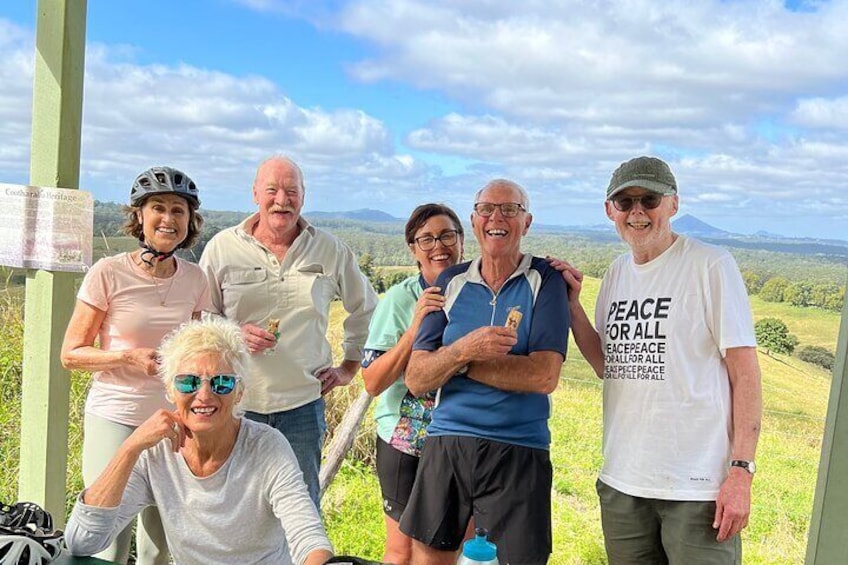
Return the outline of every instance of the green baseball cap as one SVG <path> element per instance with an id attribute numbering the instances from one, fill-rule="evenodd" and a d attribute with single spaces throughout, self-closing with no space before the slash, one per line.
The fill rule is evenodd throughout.
<path id="1" fill-rule="evenodd" d="M 677 184 L 675 178 L 668 165 L 660 159 L 647 156 L 641 156 L 622 163 L 613 173 L 607 189 L 607 200 L 626 188 L 638 187 L 664 195 L 677 194 Z"/>

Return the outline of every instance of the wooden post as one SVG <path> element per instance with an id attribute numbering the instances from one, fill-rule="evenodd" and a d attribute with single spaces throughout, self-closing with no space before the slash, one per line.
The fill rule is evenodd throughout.
<path id="1" fill-rule="evenodd" d="M 333 440 L 328 448 L 326 462 L 322 464 L 319 476 L 320 493 L 319 500 L 322 498 L 338 471 L 353 443 L 362 420 L 371 402 L 372 398 L 367 392 L 363 390 L 347 411 L 334 433 Z"/>
<path id="2" fill-rule="evenodd" d="M 837 349 L 823 440 L 822 451 L 812 517 L 809 532 L 806 565 L 828 565 L 845 562 L 848 555 L 848 515 L 846 511 L 848 507 L 848 293 L 846 293 L 837 343 Z"/>
<path id="3" fill-rule="evenodd" d="M 26 284 L 20 465 L 18 499 L 40 503 L 52 514 L 57 527 L 64 525 L 69 401 L 69 378 L 60 361 L 61 342 L 74 304 L 74 274 L 29 270 Z M 33 104 L 30 185 L 78 188 L 83 87 L 86 16 L 87 0 L 38 0 Z"/>

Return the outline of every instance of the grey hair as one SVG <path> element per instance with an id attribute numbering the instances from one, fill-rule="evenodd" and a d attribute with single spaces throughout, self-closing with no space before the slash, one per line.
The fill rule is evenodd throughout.
<path id="1" fill-rule="evenodd" d="M 264 159 L 257 168 L 256 174 L 254 178 L 253 187 L 255 188 L 259 175 L 259 173 L 265 165 L 271 162 L 280 162 L 290 166 L 297 172 L 300 182 L 301 190 L 305 192 L 305 185 L 304 176 L 301 168 L 294 160 L 287 156 L 280 154 L 275 154 Z"/>
<path id="2" fill-rule="evenodd" d="M 178 373 L 180 363 L 202 353 L 213 353 L 219 356 L 221 360 L 227 363 L 240 378 L 238 391 L 242 393 L 249 383 L 251 356 L 238 325 L 224 318 L 209 315 L 200 320 L 193 320 L 182 325 L 165 337 L 158 350 L 160 362 L 158 374 L 166 389 L 166 397 L 171 401 L 176 395 L 173 379 Z M 244 412 L 236 405 L 233 412 L 234 416 L 239 416 Z"/>
<path id="3" fill-rule="evenodd" d="M 522 205 L 528 213 L 530 210 L 530 205 L 528 193 L 522 186 L 515 182 L 505 179 L 495 179 L 488 182 L 488 183 L 476 192 L 474 202 L 476 203 L 484 191 L 497 186 L 501 186 L 513 189 L 519 192 Z"/>

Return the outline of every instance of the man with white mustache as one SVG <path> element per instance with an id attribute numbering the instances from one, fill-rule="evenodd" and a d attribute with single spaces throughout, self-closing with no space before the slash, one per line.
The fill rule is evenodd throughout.
<path id="1" fill-rule="evenodd" d="M 748 524 L 755 455 L 761 423 L 761 383 L 752 318 L 745 286 L 733 257 L 725 250 L 672 232 L 671 219 L 678 210 L 678 185 L 668 165 L 658 158 L 643 156 L 622 163 L 613 174 L 606 192 L 606 213 L 631 251 L 615 260 L 605 274 L 596 304 L 594 329 L 578 300 L 583 275 L 564 261 L 551 261 L 568 283 L 573 335 L 582 353 L 604 383 L 604 464 L 597 483 L 607 554 L 611 565 L 635 563 L 700 564 L 741 563 L 740 531 Z"/>
<path id="2" fill-rule="evenodd" d="M 255 384 L 243 401 L 247 417 L 273 426 L 284 434 L 293 448 L 313 502 L 319 507 L 319 474 L 322 443 L 326 429 L 324 396 L 336 387 L 349 384 L 358 370 L 371 316 L 377 302 L 376 294 L 359 268 L 357 258 L 349 247 L 332 235 L 309 224 L 301 215 L 305 190 L 302 172 L 298 165 L 286 156 L 272 156 L 259 166 L 253 185 L 253 197 L 259 210 L 238 225 L 222 231 L 209 241 L 199 262 L 209 280 L 215 312 L 239 324 L 246 342 L 254 358 L 252 379 Z M 348 315 L 344 322 L 344 361 L 338 366 L 333 366 L 331 346 L 326 337 L 330 303 L 339 297 Z"/>

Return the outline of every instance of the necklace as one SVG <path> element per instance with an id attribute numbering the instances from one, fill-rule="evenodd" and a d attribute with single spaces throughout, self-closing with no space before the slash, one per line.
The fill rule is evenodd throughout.
<path id="1" fill-rule="evenodd" d="M 175 277 L 175 273 L 169 278 L 169 282 L 167 287 L 163 296 L 160 289 L 160 285 L 156 279 L 152 274 L 148 273 L 155 286 L 156 292 L 160 299 L 160 306 L 166 306 L 166 301 L 173 285 L 173 282 Z"/>
<path id="2" fill-rule="evenodd" d="M 160 301 L 160 306 L 166 306 L 166 302 L 172 288 L 176 274 L 176 268 L 169 278 L 169 282 L 163 296 L 162 291 L 162 287 L 165 285 L 160 285 L 155 276 L 140 263 L 136 262 L 137 265 L 146 273 L 153 283 L 158 297 Z"/>

